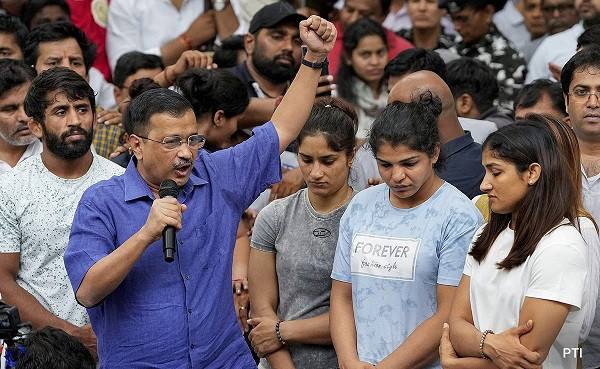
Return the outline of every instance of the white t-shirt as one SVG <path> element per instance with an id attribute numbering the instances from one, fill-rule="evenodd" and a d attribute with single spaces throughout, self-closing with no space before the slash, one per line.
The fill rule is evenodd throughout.
<path id="1" fill-rule="evenodd" d="M 41 142 L 37 139 L 31 144 L 29 144 L 27 148 L 17 163 L 18 164 L 30 157 L 37 154 L 41 153 L 43 146 Z M 0 175 L 6 172 L 12 168 L 9 164 L 4 161 L 0 160 Z"/>
<path id="2" fill-rule="evenodd" d="M 563 355 L 563 349 L 578 348 L 578 341 L 584 317 L 584 311 L 580 310 L 586 285 L 586 244 L 576 227 L 564 224 L 545 235 L 538 244 L 533 254 L 521 265 L 510 270 L 498 269 L 496 264 L 505 259 L 514 244 L 514 231 L 508 227 L 502 231 L 481 263 L 476 262 L 472 256 L 467 256 L 464 274 L 470 277 L 470 303 L 475 327 L 481 331 L 490 329 L 498 333 L 519 325 L 520 311 L 526 297 L 557 301 L 572 306 L 564 324 L 552 346 L 546 359 L 543 364 L 543 368 L 560 369 L 572 369 L 576 367 L 576 355 Z"/>
<path id="3" fill-rule="evenodd" d="M 20 253 L 20 267 L 17 277 L 17 283 L 37 299 L 51 313 L 77 326 L 81 326 L 89 322 L 85 308 L 77 303 L 64 266 L 63 257 L 67 245 L 76 207 L 84 191 L 93 184 L 124 172 L 122 167 L 94 154 L 92 165 L 86 174 L 76 179 L 66 179 L 58 177 L 49 171 L 42 162 L 39 154 L 17 165 L 14 169 L 0 176 L 0 253 Z"/>

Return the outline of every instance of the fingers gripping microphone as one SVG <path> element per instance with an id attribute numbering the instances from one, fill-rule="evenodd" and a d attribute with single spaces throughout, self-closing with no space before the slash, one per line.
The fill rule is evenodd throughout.
<path id="1" fill-rule="evenodd" d="M 174 259 L 174 254 L 176 251 L 176 232 L 175 227 L 171 226 L 166 226 L 162 232 L 163 240 L 163 249 L 164 257 L 166 262 L 172 262 Z M 172 179 L 167 179 L 162 181 L 159 188 L 159 198 L 173 198 L 177 199 L 179 189 L 177 185 Z"/>

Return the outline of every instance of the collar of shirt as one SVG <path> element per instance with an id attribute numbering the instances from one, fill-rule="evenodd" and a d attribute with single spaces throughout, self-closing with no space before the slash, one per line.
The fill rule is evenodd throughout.
<path id="1" fill-rule="evenodd" d="M 466 132 L 462 135 L 446 143 L 443 147 L 445 155 L 448 157 L 460 151 L 469 145 L 475 142 L 474 141 L 471 135 L 470 131 L 463 131 Z"/>
<path id="2" fill-rule="evenodd" d="M 128 165 L 124 174 L 124 183 L 125 201 L 129 201 L 140 198 L 145 197 L 152 199 L 156 198 L 145 181 L 141 176 L 137 169 L 137 160 L 133 156 Z M 181 187 L 182 191 L 186 194 L 190 193 L 193 189 L 194 186 L 203 185 L 209 183 L 205 180 L 201 179 L 192 173 L 189 178 L 188 182 Z"/>

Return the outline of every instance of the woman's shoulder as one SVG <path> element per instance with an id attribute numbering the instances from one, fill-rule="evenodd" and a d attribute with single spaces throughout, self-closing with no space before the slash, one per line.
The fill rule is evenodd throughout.
<path id="1" fill-rule="evenodd" d="M 448 182 L 445 182 L 435 194 L 433 195 L 432 204 L 436 209 L 440 209 L 449 216 L 454 217 L 466 217 L 483 221 L 483 218 L 481 212 L 471 200 L 459 190 Z"/>
<path id="2" fill-rule="evenodd" d="M 259 213 L 259 215 L 275 217 L 279 216 L 284 213 L 290 209 L 295 207 L 298 203 L 302 201 L 305 194 L 306 189 L 301 189 L 295 193 L 284 198 L 274 200 L 264 207 Z"/>

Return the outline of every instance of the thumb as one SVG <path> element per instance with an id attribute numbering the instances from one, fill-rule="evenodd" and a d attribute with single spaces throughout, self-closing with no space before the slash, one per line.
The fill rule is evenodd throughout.
<path id="1" fill-rule="evenodd" d="M 528 320 L 526 323 L 519 326 L 511 329 L 512 331 L 513 329 L 513 333 L 519 336 L 523 335 L 529 332 L 533 327 L 533 322 L 532 320 Z"/>
<path id="2" fill-rule="evenodd" d="M 448 323 L 444 323 L 443 325 L 442 340 L 449 340 L 449 327 Z"/>
<path id="3" fill-rule="evenodd" d="M 256 318 L 252 318 L 247 320 L 247 323 L 253 326 L 254 326 L 258 325 L 261 321 L 261 318 L 257 317 Z"/>

